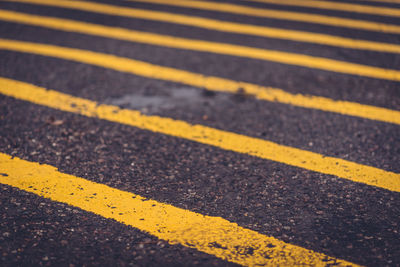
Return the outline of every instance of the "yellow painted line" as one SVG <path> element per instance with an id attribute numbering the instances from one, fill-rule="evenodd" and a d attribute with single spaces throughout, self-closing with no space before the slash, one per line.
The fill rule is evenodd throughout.
<path id="1" fill-rule="evenodd" d="M 358 0 L 356 1 L 367 2 L 383 3 L 387 3 L 400 4 L 400 1 L 398 0 Z"/>
<path id="2" fill-rule="evenodd" d="M 400 4 L 400 1 L 398 0 L 357 0 L 355 1 L 364 2 L 368 2 L 383 3 L 387 3 Z"/>
<path id="3" fill-rule="evenodd" d="M 0 78 L 0 93 L 18 99 L 60 110 L 128 125 L 147 130 L 193 141 L 227 150 L 245 154 L 290 165 L 325 174 L 332 175 L 352 181 L 366 184 L 394 191 L 400 192 L 400 174 L 353 162 L 287 146 L 281 145 L 268 141 L 199 125 L 193 125 L 186 122 L 157 116 L 148 116 L 134 110 L 121 109 L 116 106 L 106 105 L 54 91 L 17 81 L 4 78 Z"/>
<path id="4" fill-rule="evenodd" d="M 397 34 L 400 34 L 400 25 L 395 25 L 359 20 L 304 13 L 272 10 L 258 8 L 254 8 L 231 4 L 200 1 L 191 1 L 187 0 L 183 1 L 176 0 L 172 1 L 160 0 L 134 0 L 144 2 L 186 7 L 207 10 L 231 13 L 240 15 L 244 15 L 285 20 L 297 21 L 349 28 Z M 112 5 L 89 2 L 85 2 L 76 0 L 72 1 L 60 0 L 55 1 L 51 0 L 6 0 L 8 1 L 34 4 L 81 10 L 91 12 L 95 12 L 110 15 L 127 17 L 148 19 L 173 23 L 183 24 L 188 23 L 190 16 L 178 15 L 174 15 L 169 13 L 153 11 L 148 11 L 125 7 L 120 7 Z M 189 25 L 195 26 L 197 18 L 193 18 Z"/>
<path id="5" fill-rule="evenodd" d="M 310 0 L 303 0 L 299 1 L 293 0 L 249 0 L 249 1 L 265 3 L 281 5 L 296 6 L 313 8 L 320 9 L 324 9 L 340 11 L 352 12 L 366 14 L 376 15 L 383 16 L 400 17 L 400 10 L 395 8 L 383 7 L 363 5 L 346 3 L 326 1 Z"/>
<path id="6" fill-rule="evenodd" d="M 196 17 L 188 17 L 165 13 L 167 17 L 163 17 L 158 14 L 164 12 L 144 11 L 137 11 L 143 16 L 138 16 L 141 18 L 161 20 L 159 18 L 165 18 L 165 22 L 171 22 L 214 30 L 267 37 L 327 45 L 356 49 L 370 50 L 379 52 L 400 53 L 400 45 L 352 39 L 335 36 L 305 32 L 280 29 L 226 22 Z M 181 40 L 188 40 L 181 38 L 174 37 L 174 42 L 171 42 L 171 37 L 166 37 L 163 35 L 147 33 L 120 28 L 103 26 L 95 24 L 80 22 L 72 20 L 43 16 L 32 15 L 13 11 L 0 10 L 0 19 L 7 21 L 50 28 L 58 30 L 70 31 L 112 38 L 137 42 L 143 42 L 158 45 L 164 45 L 164 39 L 168 46 L 175 45 Z M 175 16 L 179 16 L 178 20 L 174 20 Z"/>
<path id="7" fill-rule="evenodd" d="M 336 263 L 340 266 L 357 266 L 354 264 L 281 241 L 273 237 L 260 234 L 254 231 L 239 226 L 220 217 L 207 216 L 167 204 L 148 199 L 132 193 L 120 190 L 71 175 L 60 172 L 53 166 L 26 161 L 19 158 L 0 153 L 0 183 L 8 185 L 59 202 L 65 203 L 136 228 L 164 240 L 174 245 L 178 244 L 198 250 L 232 262 L 247 266 L 293 266 L 297 265 L 316 266 L 325 266 Z"/>
<path id="8" fill-rule="evenodd" d="M 183 7 L 222 12 L 251 16 L 269 18 L 283 20 L 298 21 L 308 23 L 312 23 L 340 27 L 389 33 L 400 34 L 400 26 L 398 25 L 381 23 L 362 20 L 350 19 L 317 14 L 277 10 L 251 7 L 227 3 L 223 3 L 204 1 L 180 0 L 169 1 L 165 0 L 128 0 L 134 2 L 143 2 Z M 21 0 L 24 1 L 32 1 L 30 0 Z M 35 1 L 42 1 L 40 0 L 32 0 Z"/>
<path id="9" fill-rule="evenodd" d="M 338 101 L 323 97 L 288 93 L 281 89 L 261 86 L 249 83 L 235 81 L 186 71 L 152 64 L 141 61 L 100 53 L 63 47 L 33 43 L 0 39 L 0 49 L 3 49 L 54 57 L 98 66 L 150 78 L 175 82 L 219 92 L 236 93 L 241 89 L 247 94 L 255 97 L 261 100 L 290 104 L 295 106 L 320 110 L 385 122 L 396 124 L 400 125 L 400 111 L 393 110 L 346 101 Z"/>
<path id="10" fill-rule="evenodd" d="M 3 11 L 0 10 L 0 19 L 11 21 L 16 21 L 31 25 L 35 25 L 59 30 L 72 31 L 82 33 L 143 43 L 174 48 L 206 52 L 258 59 L 305 67 L 337 72 L 347 74 L 357 75 L 388 80 L 400 81 L 400 71 L 375 67 L 330 59 L 286 52 L 242 46 L 225 43 L 221 43 L 190 39 L 130 30 L 80 22 L 70 20 L 21 14 L 15 12 Z"/>
<path id="11" fill-rule="evenodd" d="M 333 112 L 387 122 L 400 124 L 400 112 L 393 110 L 344 101 L 335 101 L 328 98 L 313 96 L 307 96 L 291 94 L 278 89 L 262 87 L 248 83 L 236 82 L 231 80 L 214 77 L 208 77 L 198 74 L 176 69 L 154 65 L 140 61 L 105 54 L 82 50 L 25 42 L 5 40 L 0 39 L 0 48 L 5 49 L 61 58 L 95 65 L 146 77 L 182 83 L 198 87 L 216 91 L 223 91 L 233 93 L 237 92 L 241 88 L 248 94 L 254 95 L 259 99 L 270 101 L 275 101 L 287 104 Z"/>

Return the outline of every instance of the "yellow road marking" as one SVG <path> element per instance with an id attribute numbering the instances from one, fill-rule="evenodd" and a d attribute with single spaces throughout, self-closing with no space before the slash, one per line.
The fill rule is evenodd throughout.
<path id="1" fill-rule="evenodd" d="M 364 2 L 368 2 L 383 3 L 387 3 L 400 4 L 400 1 L 398 0 L 357 0 L 355 1 Z"/>
<path id="2" fill-rule="evenodd" d="M 14 98 L 49 107 L 90 117 L 94 117 L 135 127 L 181 138 L 217 147 L 223 149 L 246 154 L 306 169 L 325 174 L 334 175 L 338 177 L 394 191 L 400 192 L 400 174 L 391 172 L 345 160 L 326 156 L 316 153 L 278 144 L 268 141 L 199 125 L 192 125 L 186 122 L 157 116 L 148 116 L 134 110 L 121 109 L 117 106 L 105 105 L 85 99 L 80 98 L 17 81 L 4 78 L 0 78 L 0 93 Z"/>
<path id="3" fill-rule="evenodd" d="M 319 9 L 327 9 L 331 10 L 351 12 L 384 16 L 400 17 L 400 10 L 395 8 L 372 6 L 355 4 L 335 2 L 328 1 L 308 0 L 303 0 L 299 1 L 293 0 L 249 0 L 249 1 L 265 3 L 281 5 L 297 6 L 314 8 Z"/>
<path id="4" fill-rule="evenodd" d="M 297 21 L 349 28 L 389 33 L 400 34 L 400 26 L 396 25 L 365 21 L 305 13 L 294 12 L 273 10 L 254 8 L 231 4 L 200 1 L 191 1 L 187 0 L 183 1 L 147 0 L 136 0 L 151 3 L 155 3 L 167 5 L 179 6 L 237 14 L 285 20 Z M 51 0 L 3 0 L 8 1 L 44 5 L 95 12 L 109 15 L 148 19 L 168 22 L 182 24 L 188 23 L 189 16 L 169 14 L 164 12 L 148 11 L 125 7 L 81 1 L 76 0 L 72 1 L 59 0 L 55 1 Z M 189 25 L 195 26 L 196 22 L 192 19 Z"/>
<path id="5" fill-rule="evenodd" d="M 138 11 L 138 13 L 146 16 L 137 16 L 141 18 L 160 20 L 165 18 L 165 21 L 215 30 L 267 37 L 268 37 L 321 44 L 355 49 L 359 49 L 393 53 L 400 53 L 400 45 L 352 39 L 335 36 L 305 32 L 288 30 L 226 22 L 196 17 L 188 17 L 165 13 L 167 17 L 156 14 L 164 12 L 146 11 Z M 32 15 L 13 11 L 0 10 L 0 19 L 2 20 L 39 26 L 60 30 L 71 31 L 119 39 L 140 42 L 144 42 L 159 45 L 163 45 L 162 38 L 167 38 L 162 35 L 146 33 L 121 28 L 111 27 L 65 19 L 43 16 Z M 181 38 L 175 38 L 173 44 L 180 40 L 188 40 Z M 178 20 L 174 20 L 175 15 L 179 17 Z M 171 41 L 167 42 L 171 47 Z"/>
<path id="6" fill-rule="evenodd" d="M 400 34 L 400 25 L 386 24 L 382 23 L 336 17 L 330 16 L 288 11 L 284 11 L 251 7 L 227 3 L 222 3 L 205 1 L 177 0 L 173 1 L 161 0 L 128 0 L 134 2 L 143 2 L 192 8 L 222 12 L 259 17 L 270 18 L 284 20 L 299 21 L 309 23 L 321 24 L 331 26 L 341 27 L 365 30 L 389 33 Z M 30 2 L 33 1 L 43 1 L 41 0 L 21 0 Z M 51 0 L 43 0 L 47 2 Z"/>
<path id="7" fill-rule="evenodd" d="M 400 1 L 396 0 L 358 0 L 356 1 L 367 2 L 372 2 L 381 3 L 379 2 L 384 3 L 389 3 L 400 4 Z"/>
<path id="8" fill-rule="evenodd" d="M 101 36 L 110 38 L 114 38 L 136 42 L 182 49 L 213 53 L 264 60 L 299 66 L 331 71 L 348 74 L 398 81 L 400 81 L 400 71 L 375 67 L 330 59 L 286 52 L 249 47 L 229 44 L 182 38 L 170 36 L 110 27 L 62 19 L 52 18 L 47 17 L 43 18 L 31 16 L 27 16 L 15 14 L 6 14 L 7 11 L 0 11 L 0 18 L 8 16 L 8 20 L 12 20 L 11 17 L 15 17 L 14 21 L 18 20 L 24 23 L 38 25 L 45 27 L 61 30 L 70 31 Z"/>
<path id="9" fill-rule="evenodd" d="M 262 265 L 275 266 L 293 266 L 297 265 L 316 266 L 326 266 L 337 262 L 341 266 L 355 266 L 357 265 L 281 241 L 273 237 L 260 234 L 256 232 L 239 226 L 222 218 L 207 216 L 167 204 L 147 199 L 135 194 L 113 188 L 81 178 L 59 172 L 55 167 L 28 161 L 0 153 L 0 183 L 15 187 L 55 201 L 62 202 L 139 229 L 166 241 L 173 245 L 180 244 L 216 256 L 225 260 L 248 266 Z"/>
<path id="10" fill-rule="evenodd" d="M 98 66 L 129 73 L 145 77 L 175 82 L 181 83 L 214 91 L 233 93 L 243 90 L 246 94 L 254 96 L 258 99 L 262 100 L 294 105 L 299 107 L 315 109 L 374 120 L 392 123 L 400 125 L 400 111 L 393 110 L 345 101 L 336 101 L 328 98 L 316 96 L 307 96 L 299 94 L 292 94 L 276 88 L 264 87 L 249 83 L 235 81 L 227 79 L 210 76 L 206 76 L 196 73 L 165 67 L 131 59 L 118 57 L 111 55 L 82 50 L 56 46 L 25 42 L 0 39 L 0 49 L 4 49 L 16 51 L 60 58 Z"/>

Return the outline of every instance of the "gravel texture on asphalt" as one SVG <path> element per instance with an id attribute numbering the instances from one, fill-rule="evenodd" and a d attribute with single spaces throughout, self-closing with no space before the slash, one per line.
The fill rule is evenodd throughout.
<path id="1" fill-rule="evenodd" d="M 106 184 L 110 186 L 208 215 L 219 216 L 236 222 L 240 225 L 278 238 L 282 240 L 358 263 L 372 266 L 384 262 L 388 264 L 399 261 L 397 250 L 400 244 L 398 221 L 400 195 L 396 193 L 293 167 L 211 147 L 130 127 L 65 113 L 3 97 L 5 101 L 2 124 L 3 133 L 0 145 L 2 152 L 29 160 L 48 164 L 58 167 L 60 171 Z M 62 121 L 62 125 L 51 125 L 55 121 Z M 28 118 L 25 114 L 35 114 Z"/>
<path id="2" fill-rule="evenodd" d="M 245 227 L 287 242 L 366 266 L 396 266 L 400 264 L 400 194 L 327 175 L 136 128 L 59 111 L 0 95 L 0 152 L 31 161 L 53 165 L 63 172 L 206 215 L 219 216 Z M 76 96 L 140 111 L 146 114 L 173 118 L 250 136 L 400 173 L 400 126 L 276 103 L 257 100 L 246 95 L 217 93 L 176 83 L 151 79 L 75 62 L 29 54 L 0 50 L 0 76 L 18 80 Z M 215 266 L 229 266 L 233 264 L 180 245 L 171 245 L 138 230 L 64 204 L 56 203 L 5 185 L 0 185 L 0 265 L 5 266 Z M 101 52 L 219 77 L 279 88 L 292 93 L 310 94 L 400 110 L 400 83 L 310 69 L 265 61 L 127 42 L 12 23 L 0 22 L 0 37 L 70 47 Z M 218 32 L 166 23 L 104 15 L 67 9 L 3 2 L 2 9 L 77 20 L 187 38 L 194 38 L 310 55 L 395 69 L 400 65 L 400 56 L 396 55 L 330 47 L 320 45 Z M 400 39 L 395 35 L 215 12 L 142 3 L 103 0 L 98 2 L 185 14 L 243 23 L 309 31 L 398 44 Z M 400 25 L 400 21 L 392 18 L 318 10 L 319 14 L 354 18 Z M 246 5 L 287 10 L 291 8 L 242 1 Z M 295 8 L 296 11 L 316 12 L 308 8 Z"/>

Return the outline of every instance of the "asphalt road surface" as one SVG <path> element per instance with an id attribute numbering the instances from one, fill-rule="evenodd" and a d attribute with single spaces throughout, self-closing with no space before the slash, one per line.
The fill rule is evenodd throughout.
<path id="1" fill-rule="evenodd" d="M 248 266 L 289 266 L 298 265 L 321 266 L 400 266 L 400 0 L 336 0 L 326 1 L 308 0 L 190 1 L 145 0 L 117 1 L 16 0 L 0 2 L 0 266 Z"/>

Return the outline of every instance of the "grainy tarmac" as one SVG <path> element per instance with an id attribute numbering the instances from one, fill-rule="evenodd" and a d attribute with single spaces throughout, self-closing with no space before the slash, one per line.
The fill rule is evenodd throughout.
<path id="1" fill-rule="evenodd" d="M 287 242 L 366 266 L 400 266 L 400 193 L 394 192 L 291 166 L 123 125 L 59 111 L 0 95 L 0 152 L 28 160 L 56 166 L 60 171 L 206 215 L 219 216 L 242 226 Z M 104 103 L 140 110 L 145 114 L 160 115 L 250 136 L 399 173 L 400 169 L 400 126 L 392 124 L 258 100 L 245 95 L 217 93 L 176 83 L 151 79 L 75 62 L 18 52 L 0 51 L 0 76 L 18 80 Z M 228 266 L 233 264 L 204 253 L 178 245 L 172 245 L 126 225 L 4 185 L 0 185 L 0 266 Z M 57 45 L 101 52 L 210 75 L 281 88 L 289 92 L 316 95 L 400 110 L 400 83 L 310 69 L 265 61 L 133 43 L 12 23 L 0 22 L 0 37 L 4 38 Z M 361 51 L 298 42 L 225 33 L 151 21 L 110 16 L 87 12 L 17 3 L 1 3 L 0 8 L 42 15 L 53 16 L 176 36 L 222 42 L 311 55 L 399 70 L 400 55 Z M 120 1 L 97 1 L 121 5 L 188 14 L 244 23 L 333 34 L 350 37 L 400 44 L 399 35 L 377 33 L 324 26 L 149 4 Z M 243 2 L 247 5 L 341 16 L 400 25 L 399 19 L 363 15 Z M 139 96 L 149 104 L 132 101 Z"/>

